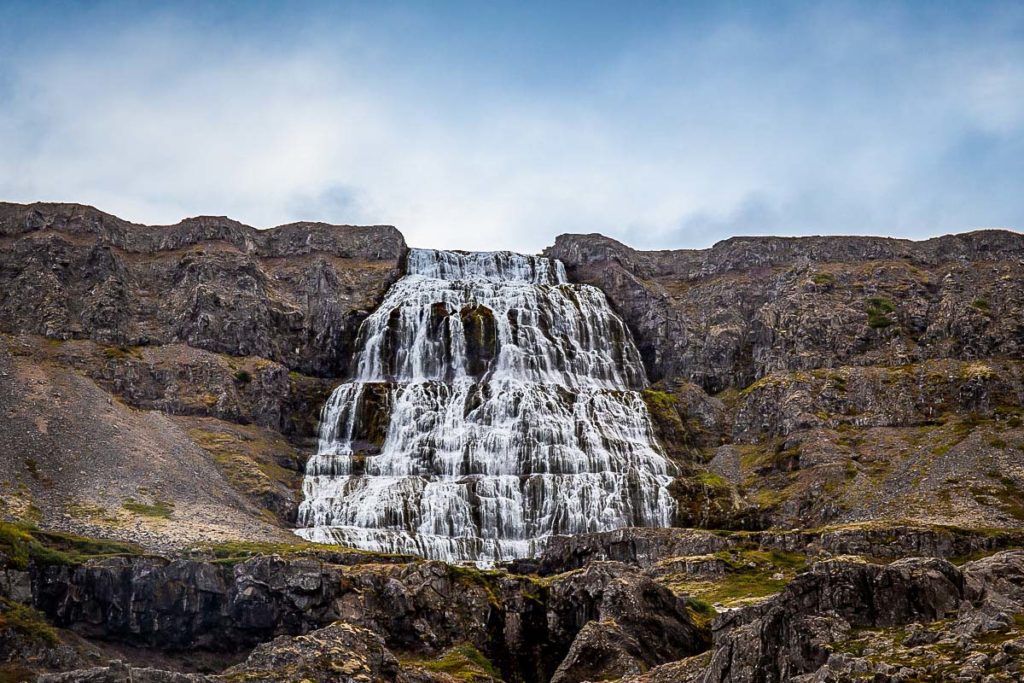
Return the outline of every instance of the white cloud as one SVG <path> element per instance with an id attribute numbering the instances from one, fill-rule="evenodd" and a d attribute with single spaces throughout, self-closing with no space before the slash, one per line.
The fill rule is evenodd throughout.
<path id="1" fill-rule="evenodd" d="M 989 148 L 1024 150 L 1024 42 L 1013 32 L 992 38 L 990 25 L 908 33 L 895 18 L 819 13 L 785 22 L 770 34 L 739 18 L 700 35 L 687 26 L 670 27 L 579 72 L 579 81 L 561 88 L 504 80 L 468 54 L 426 55 L 362 30 L 304 27 L 285 40 L 231 39 L 168 14 L 139 20 L 102 36 L 37 47 L 0 67 L 8 95 L 0 113 L 0 198 L 82 201 L 138 222 L 167 223 L 193 214 L 224 214 L 261 227 L 297 220 L 396 224 L 416 246 L 536 251 L 565 231 L 601 231 L 647 247 L 700 247 L 734 233 L 870 232 L 921 236 L 1022 219 L 1024 199 L 1006 189 L 1020 162 L 994 161 Z"/>

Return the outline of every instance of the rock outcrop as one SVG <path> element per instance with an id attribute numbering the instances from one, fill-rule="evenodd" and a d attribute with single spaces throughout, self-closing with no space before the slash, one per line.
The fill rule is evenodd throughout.
<path id="1" fill-rule="evenodd" d="M 1021 593 L 1024 552 L 1008 551 L 966 564 L 961 570 L 944 560 L 912 558 L 882 566 L 848 558 L 819 562 L 786 586 L 780 594 L 759 605 L 723 614 L 714 621 L 714 645 L 709 657 L 665 665 L 625 680 L 649 683 L 664 681 L 715 681 L 719 683 L 819 682 L 863 679 L 888 682 L 922 680 L 983 680 L 1015 680 L 1024 670 L 1015 653 L 1021 651 Z"/>
<path id="2" fill-rule="evenodd" d="M 0 204 L 0 414 L 4 415 L 0 469 L 0 515 L 38 521 L 46 526 L 131 540 L 159 550 L 224 539 L 287 540 L 301 501 L 301 473 L 315 441 L 319 412 L 331 389 L 347 371 L 358 327 L 400 273 L 407 250 L 401 233 L 389 226 L 363 227 L 300 223 L 259 231 L 226 218 L 199 217 L 170 226 L 138 226 L 80 204 Z"/>
<path id="3" fill-rule="evenodd" d="M 173 226 L 137 226 L 90 207 L 72 204 L 0 204 L 0 208 L 0 331 L 40 334 L 53 339 L 90 339 L 110 345 L 147 346 L 180 342 L 216 353 L 267 358 L 304 374 L 335 377 L 345 374 L 358 326 L 399 274 L 406 247 L 402 235 L 391 226 L 362 227 L 299 223 L 261 231 L 222 217 L 190 218 Z"/>
<path id="4" fill-rule="evenodd" d="M 798 682 L 947 680 L 1010 681 L 1024 671 L 1024 506 L 1024 235 L 989 230 L 917 242 L 870 238 L 736 238 L 705 250 L 640 252 L 598 235 L 562 235 L 546 254 L 564 260 L 572 280 L 600 286 L 630 327 L 653 385 L 642 392 L 656 435 L 679 475 L 668 490 L 678 503 L 674 524 L 692 528 L 630 529 L 551 539 L 540 556 L 491 571 L 397 556 L 312 548 L 289 533 L 325 396 L 348 374 L 357 328 L 402 271 L 408 250 L 396 229 L 301 223 L 260 231 L 224 218 L 200 217 L 171 226 L 140 227 L 83 205 L 0 205 L 0 516 L 29 523 L 0 526 L 0 679 L 174 683 L 253 681 L 630 681 Z M 458 313 L 473 338 L 473 358 L 490 359 L 496 321 L 486 309 L 466 308 Z M 128 544 L 56 533 L 67 529 Z"/>
<path id="5" fill-rule="evenodd" d="M 742 388 L 769 373 L 853 365 L 895 365 L 935 358 L 1019 357 L 1024 349 L 1024 275 L 1024 235 L 1005 231 L 982 231 L 922 241 L 859 237 L 778 238 L 766 237 L 732 238 L 705 250 L 640 252 L 601 235 L 561 235 L 545 254 L 563 260 L 573 278 L 601 287 L 635 332 L 652 379 L 689 379 L 713 394 L 729 387 Z"/>
<path id="6" fill-rule="evenodd" d="M 545 253 L 563 260 L 572 278 L 601 287 L 630 326 L 655 386 L 647 392 L 662 440 L 684 474 L 674 485 L 681 525 L 736 528 L 815 526 L 885 518 L 968 526 L 1020 526 L 1024 509 L 1010 503 L 1024 492 L 1024 472 L 1016 454 L 1024 440 L 1024 384 L 1020 359 L 1024 348 L 1024 234 L 990 230 L 920 241 L 859 237 L 733 238 L 705 250 L 640 252 L 600 235 L 561 235 Z"/>
<path id="7" fill-rule="evenodd" d="M 278 637 L 273 643 L 259 647 L 242 667 L 225 673 L 265 669 L 275 660 L 286 666 L 313 666 L 330 655 L 321 650 L 330 633 L 288 640 L 345 621 L 335 629 L 363 640 L 360 663 L 380 672 L 391 666 L 380 646 L 417 658 L 443 657 L 447 651 L 467 643 L 478 649 L 510 681 L 548 680 L 581 681 L 595 669 L 591 651 L 601 640 L 624 638 L 633 645 L 614 656 L 620 673 L 640 670 L 697 653 L 707 647 L 707 633 L 695 624 L 682 599 L 633 568 L 614 563 L 596 563 L 581 573 L 566 574 L 548 585 L 529 578 L 457 567 L 438 562 L 410 562 L 367 555 L 364 563 L 344 566 L 309 557 L 263 556 L 231 566 L 191 560 L 129 557 L 95 560 L 79 565 L 33 565 L 33 604 L 57 625 L 89 638 L 163 650 L 239 651 Z"/>

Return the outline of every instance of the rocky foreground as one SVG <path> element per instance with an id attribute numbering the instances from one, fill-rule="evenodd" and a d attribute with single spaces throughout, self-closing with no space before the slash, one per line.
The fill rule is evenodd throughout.
<path id="1" fill-rule="evenodd" d="M 977 533 L 951 529 L 865 527 L 790 533 L 717 533 L 692 530 L 628 530 L 556 540 L 535 565 L 488 571 L 403 557 L 302 547 L 213 547 L 174 559 L 135 554 L 134 549 L 8 526 L 4 527 L 0 652 L 8 678 L 43 671 L 42 681 L 553 681 L 563 683 L 604 680 L 657 681 L 1019 680 L 1024 673 L 1024 554 L 1024 533 Z"/>
<path id="2" fill-rule="evenodd" d="M 827 681 L 1024 681 L 1024 235 L 987 230 L 917 242 L 876 238 L 737 238 L 704 250 L 639 252 L 599 235 L 562 235 L 546 253 L 564 260 L 571 279 L 601 287 L 631 330 L 653 383 L 643 394 L 661 445 L 675 466 L 676 529 L 636 529 L 553 540 L 543 556 L 492 571 L 302 544 L 293 534 L 305 461 L 315 449 L 318 410 L 347 373 L 359 325 L 402 271 L 408 248 L 395 228 L 298 224 L 260 231 L 222 217 L 193 218 L 172 226 L 139 226 L 79 204 L 0 204 L 0 519 L 0 680 L 177 681 L 452 681 Z"/>

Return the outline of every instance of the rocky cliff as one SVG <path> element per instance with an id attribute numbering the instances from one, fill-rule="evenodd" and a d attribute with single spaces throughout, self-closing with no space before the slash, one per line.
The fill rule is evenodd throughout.
<path id="1" fill-rule="evenodd" d="M 732 238 L 705 250 L 639 252 L 601 235 L 561 235 L 546 253 L 564 261 L 572 278 L 601 287 L 631 327 L 655 386 L 647 395 L 667 446 L 690 476 L 677 483 L 683 524 L 812 526 L 886 518 L 977 526 L 1019 526 L 1023 520 L 1024 470 L 1021 465 L 1024 388 L 1024 235 L 1006 231 L 982 231 L 921 241 L 854 237 Z"/>
<path id="2" fill-rule="evenodd" d="M 260 231 L 223 217 L 192 217 L 172 226 L 137 226 L 89 207 L 69 204 L 0 205 L 0 277 L 5 285 L 0 296 L 0 330 L 44 335 L 52 339 L 89 339 L 109 345 L 144 346 L 178 343 L 233 356 L 260 356 L 309 375 L 336 377 L 345 373 L 358 323 L 375 307 L 391 281 L 397 278 L 406 247 L 402 235 L 391 226 L 355 227 L 303 222 Z"/>
<path id="3" fill-rule="evenodd" d="M 983 231 L 919 241 L 864 237 L 732 238 L 705 250 L 640 252 L 601 235 L 561 235 L 545 253 L 562 260 L 575 278 L 602 288 L 636 333 L 652 379 L 692 381 L 709 393 L 747 386 L 767 374 L 844 366 L 899 365 L 939 358 L 971 359 L 993 357 L 1019 358 L 1024 350 L 1024 235 L 1005 231 Z"/>
<path id="4" fill-rule="evenodd" d="M 59 528 L 114 536 L 160 549 L 225 538 L 288 539 L 300 499 L 301 474 L 326 396 L 347 371 L 358 326 L 401 272 L 406 249 L 401 233 L 389 226 L 362 227 L 301 223 L 260 231 L 225 218 L 199 217 L 170 226 L 137 226 L 89 207 L 70 204 L 0 205 L 0 408 L 4 413 L 3 456 L 0 462 L 0 508 L 5 514 Z"/>
<path id="5" fill-rule="evenodd" d="M 659 442 L 675 468 L 676 529 L 628 529 L 552 539 L 542 554 L 490 572 L 404 556 L 311 546 L 291 534 L 321 409 L 331 390 L 348 377 L 358 328 L 403 271 L 409 250 L 395 228 L 296 224 L 258 231 L 225 218 L 197 217 L 172 226 L 140 227 L 88 207 L 67 204 L 0 205 L 0 517 L 0 680 L 103 681 L 669 681 L 1020 680 L 1024 644 L 1024 236 L 1006 231 L 984 231 L 917 242 L 875 238 L 736 238 L 705 250 L 641 252 L 599 235 L 562 235 L 546 253 L 565 262 L 570 280 L 599 286 L 629 327 L 653 385 L 641 392 Z"/>

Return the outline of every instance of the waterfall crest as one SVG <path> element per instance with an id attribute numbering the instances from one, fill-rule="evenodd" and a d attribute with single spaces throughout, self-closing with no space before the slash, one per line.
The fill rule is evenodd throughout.
<path id="1" fill-rule="evenodd" d="M 353 379 L 337 387 L 323 408 L 318 453 L 308 461 L 297 533 L 308 540 L 348 545 L 376 551 L 412 553 L 435 559 L 489 563 L 534 555 L 549 535 L 594 532 L 629 526 L 668 526 L 676 507 L 667 491 L 672 466 L 660 452 L 639 390 L 647 384 L 642 363 L 626 326 L 595 287 L 568 283 L 561 261 L 506 252 L 466 253 L 416 249 L 409 252 L 407 270 L 361 327 Z"/>

